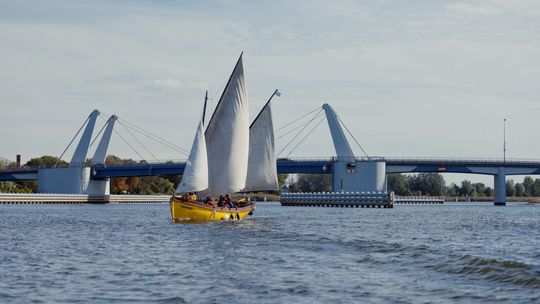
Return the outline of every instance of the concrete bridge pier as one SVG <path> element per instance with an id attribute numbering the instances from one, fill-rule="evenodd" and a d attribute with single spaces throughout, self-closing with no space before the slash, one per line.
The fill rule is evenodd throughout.
<path id="1" fill-rule="evenodd" d="M 494 175 L 495 200 L 494 203 L 495 206 L 505 206 L 506 204 L 506 168 L 504 167 L 499 167 L 498 169 L 498 173 Z"/>

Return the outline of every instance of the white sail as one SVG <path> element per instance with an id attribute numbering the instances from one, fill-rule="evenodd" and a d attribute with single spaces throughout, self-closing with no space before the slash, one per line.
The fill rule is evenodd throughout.
<path id="1" fill-rule="evenodd" d="M 250 141 L 249 160 L 246 187 L 245 191 L 268 190 L 279 190 L 277 175 L 277 169 L 275 153 L 274 134 L 271 109 L 271 102 L 269 101 L 262 110 L 250 127 Z"/>
<path id="2" fill-rule="evenodd" d="M 245 188 L 246 182 L 249 152 L 249 107 L 245 84 L 242 57 L 241 55 L 228 82 L 228 83 L 210 120 L 205 134 L 208 154 L 209 178 L 209 186 L 206 195 L 218 195 L 227 193 L 236 192 Z"/>
<path id="3" fill-rule="evenodd" d="M 202 120 L 198 127 L 189 157 L 185 167 L 181 182 L 178 186 L 176 192 L 179 193 L 203 191 L 208 188 L 208 169 L 207 152 L 203 124 Z"/>

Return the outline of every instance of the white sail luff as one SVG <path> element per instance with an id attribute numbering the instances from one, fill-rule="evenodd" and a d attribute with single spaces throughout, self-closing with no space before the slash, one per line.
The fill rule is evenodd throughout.
<path id="1" fill-rule="evenodd" d="M 206 143 L 203 123 L 201 122 L 198 127 L 191 151 L 183 173 L 182 180 L 178 186 L 176 191 L 177 193 L 194 192 L 205 190 L 208 188 L 208 167 Z"/>
<path id="2" fill-rule="evenodd" d="M 217 195 L 239 191 L 245 188 L 246 183 L 249 151 L 249 108 L 244 76 L 242 57 L 240 57 L 219 102 L 209 123 L 205 134 L 208 154 L 209 184 L 207 195 Z"/>
<path id="3" fill-rule="evenodd" d="M 272 190 L 279 190 L 277 175 L 277 169 L 275 153 L 274 133 L 271 109 L 271 104 L 269 101 L 261 111 L 257 118 L 250 127 L 250 142 L 249 161 L 246 187 L 245 191 Z"/>

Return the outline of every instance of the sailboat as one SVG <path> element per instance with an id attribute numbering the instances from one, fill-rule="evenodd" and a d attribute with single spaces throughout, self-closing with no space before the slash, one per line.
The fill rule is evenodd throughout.
<path id="1" fill-rule="evenodd" d="M 224 206 L 221 199 L 224 195 L 229 199 L 229 193 L 264 190 L 278 190 L 273 127 L 271 111 L 271 98 L 278 93 L 277 89 L 272 95 L 251 125 L 249 123 L 249 108 L 244 77 L 243 63 L 241 54 L 204 132 L 204 110 L 202 119 L 198 126 L 190 154 L 180 183 L 177 188 L 176 193 L 185 195 L 180 196 L 174 195 L 170 201 L 171 216 L 173 221 L 189 220 L 193 221 L 240 220 L 253 213 L 256 205 L 246 201 L 228 202 Z M 186 193 L 195 193 L 208 198 L 203 202 L 197 201 L 194 196 Z M 217 203 L 210 198 L 219 196 L 220 200 Z M 207 94 L 204 107 L 206 110 Z"/>

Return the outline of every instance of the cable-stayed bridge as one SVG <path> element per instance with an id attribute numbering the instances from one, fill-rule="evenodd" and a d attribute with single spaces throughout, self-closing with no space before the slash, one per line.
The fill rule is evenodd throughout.
<path id="1" fill-rule="evenodd" d="M 304 173 L 332 175 L 333 191 L 386 191 L 386 174 L 395 173 L 412 173 L 427 172 L 481 174 L 494 176 L 495 204 L 504 206 L 506 194 L 506 175 L 531 175 L 540 174 L 540 160 L 524 159 L 424 158 L 395 158 L 369 156 L 347 128 L 343 122 L 330 106 L 326 104 L 302 117 L 307 122 L 294 125 L 284 125 L 292 127 L 280 133 L 287 135 L 297 131 L 292 140 L 285 145 L 280 154 L 289 146 L 290 150 L 286 156 L 277 160 L 278 173 L 289 174 Z M 39 193 L 68 193 L 109 194 L 109 178 L 124 177 L 162 175 L 182 175 L 186 161 L 159 161 L 146 146 L 139 141 L 134 133 L 150 138 L 181 153 L 186 154 L 185 150 L 131 123 L 121 120 L 115 115 L 110 116 L 92 141 L 92 134 L 96 120 L 101 115 L 96 109 L 90 115 L 60 157 L 62 157 L 81 131 L 84 130 L 70 162 L 66 165 L 58 164 L 49 168 L 35 168 L 27 167 L 7 168 L 0 171 L 0 181 L 39 180 Z M 121 134 L 113 128 L 117 122 L 152 156 L 154 160 L 129 163 L 106 163 L 105 160 L 112 133 L 118 134 L 125 143 L 133 149 L 133 145 Z M 325 158 L 293 158 L 289 155 L 321 124 L 324 119 L 328 122 L 337 156 Z M 344 128 L 366 156 L 360 157 L 355 156 L 345 135 Z M 86 158 L 89 148 L 102 135 L 90 164 L 86 163 Z M 276 139 L 285 136 L 280 134 Z M 138 156 L 142 155 L 134 149 Z"/>

